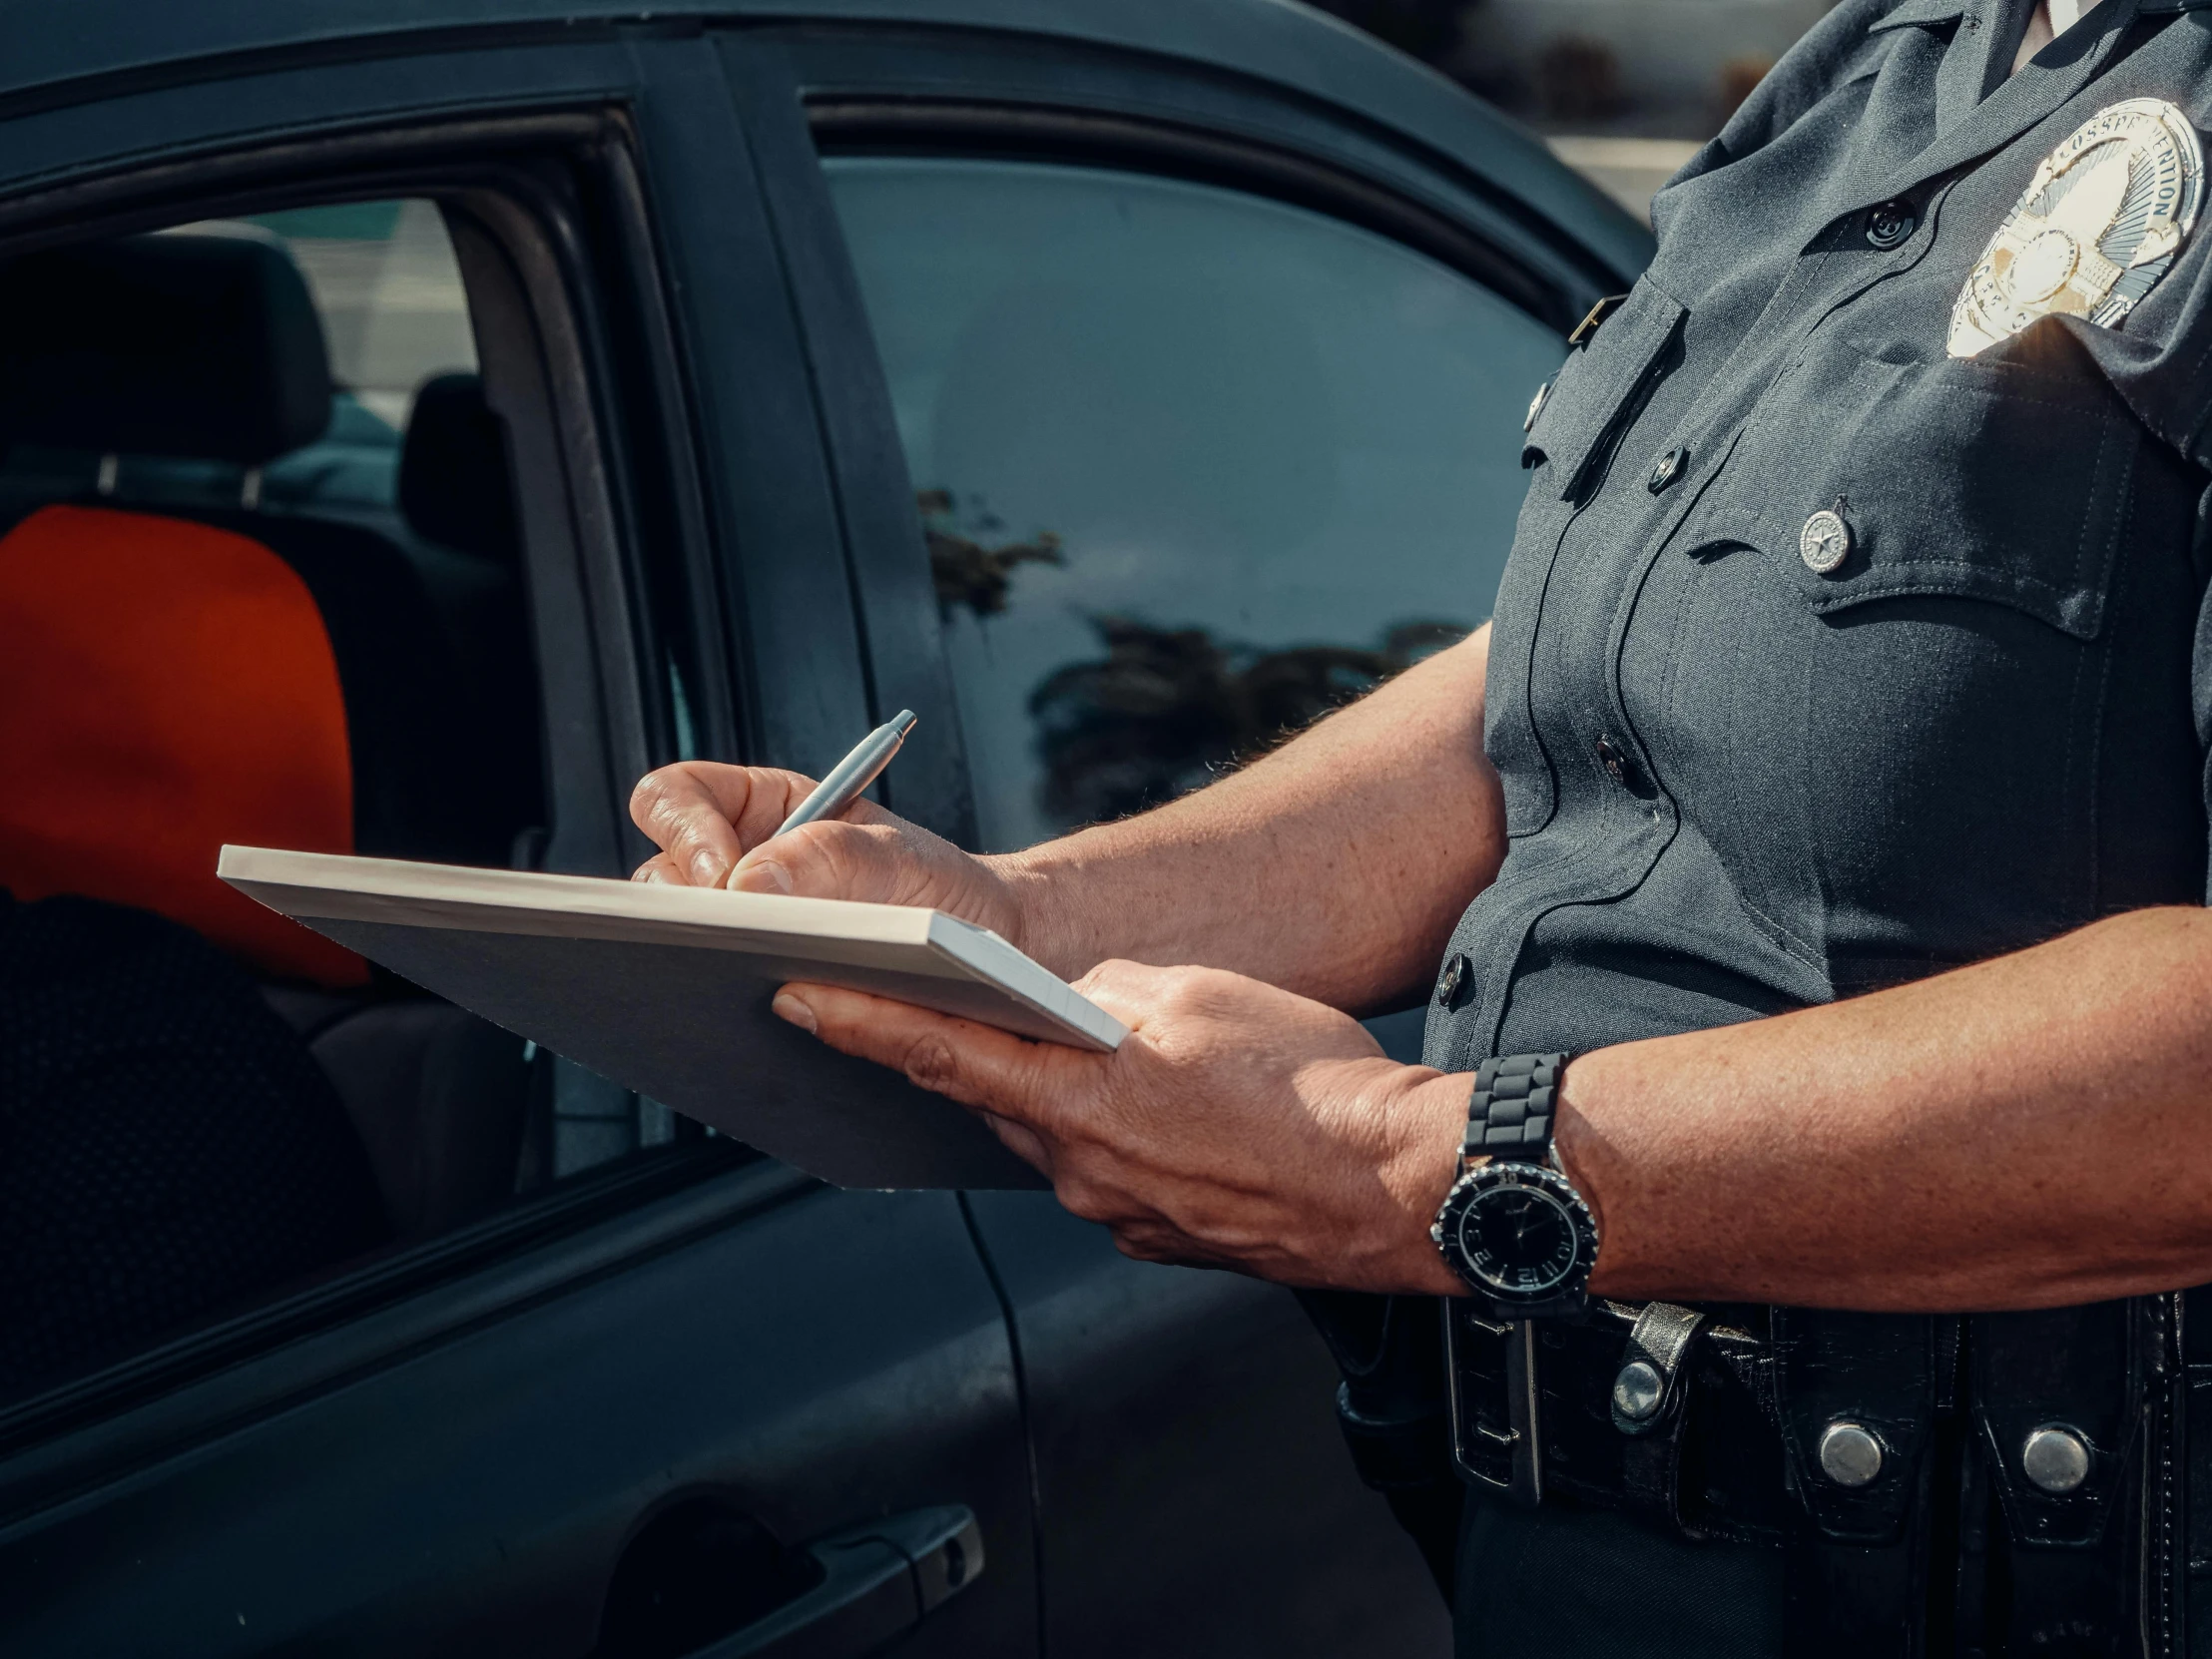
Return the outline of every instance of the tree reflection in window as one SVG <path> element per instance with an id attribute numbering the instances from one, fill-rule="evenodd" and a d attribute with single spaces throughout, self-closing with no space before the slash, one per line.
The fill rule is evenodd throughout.
<path id="1" fill-rule="evenodd" d="M 1205 628 L 1162 629 L 1126 615 L 1091 618 L 1106 656 L 1060 668 L 1036 687 L 1028 701 L 1046 770 L 1041 792 L 1044 810 L 1066 827 L 1109 820 L 1145 810 L 1206 784 L 1225 770 L 1259 756 L 1331 711 L 1465 636 L 1467 627 L 1441 621 L 1412 621 L 1390 627 L 1376 648 L 1315 644 L 1271 650 L 1218 640 Z"/>
<path id="2" fill-rule="evenodd" d="M 979 620 L 1004 613 L 1014 571 L 1023 564 L 1065 565 L 1060 536 L 1045 530 L 1026 539 L 987 547 L 980 538 L 994 536 L 1006 527 L 976 496 L 963 517 L 951 490 L 932 488 L 916 492 L 940 615 L 948 621 L 954 610 L 963 607 Z"/>
<path id="3" fill-rule="evenodd" d="M 1391 626 L 1376 647 L 1312 644 L 1270 650 L 1217 638 L 1203 627 L 1161 628 L 1125 614 L 1088 618 L 1107 654 L 1100 660 L 1068 664 L 1046 677 L 1027 698 L 1045 771 L 1039 806 L 1064 828 L 1123 817 L 1169 801 L 1268 751 L 1323 716 L 1466 635 L 1466 626 L 1442 621 L 1413 621 Z M 1023 565 L 1068 566 L 1064 540 L 1052 530 L 1004 541 L 1005 524 L 978 495 L 962 499 L 941 486 L 916 492 L 938 606 L 945 620 L 964 609 L 980 623 L 1007 613 L 1016 573 Z"/>

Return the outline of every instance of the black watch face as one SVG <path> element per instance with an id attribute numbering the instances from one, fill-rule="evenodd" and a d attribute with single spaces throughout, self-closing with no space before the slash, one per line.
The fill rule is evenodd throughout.
<path id="1" fill-rule="evenodd" d="M 1458 1232 L 1459 1254 L 1475 1277 L 1501 1294 L 1524 1298 L 1539 1296 L 1564 1284 L 1578 1267 L 1579 1236 L 1574 1218 L 1561 1200 L 1538 1186 L 1499 1185 L 1476 1192 L 1461 1214 Z"/>

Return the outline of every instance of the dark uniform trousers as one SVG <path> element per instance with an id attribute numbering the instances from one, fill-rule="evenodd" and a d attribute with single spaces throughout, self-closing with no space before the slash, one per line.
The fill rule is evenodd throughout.
<path id="1" fill-rule="evenodd" d="M 2212 546 L 2212 228 L 2198 227 L 2164 276 L 2117 327 L 2049 317 L 1968 359 L 1946 351 L 1953 300 L 2040 162 L 2095 114 L 2127 99 L 2169 100 L 2200 130 L 2212 123 L 2212 10 L 2178 0 L 2105 0 L 2016 76 L 2006 76 L 2031 0 L 1843 0 L 1654 204 L 1657 262 L 1556 378 L 1526 441 L 1532 481 L 1494 613 L 1485 744 L 1502 777 L 1511 852 L 1457 928 L 1429 1015 L 1427 1062 L 1465 1072 L 1490 1053 L 1577 1051 L 1818 1004 L 2023 947 L 2128 907 L 2205 901 L 2212 633 L 2203 608 Z M 2212 1654 L 2212 1305 L 2173 1295 L 2057 1312 L 1931 1319 L 1740 1307 L 1697 1309 L 1659 1432 L 1624 1433 L 1608 1405 L 1640 1309 L 1607 1305 L 1539 1350 L 1547 1500 L 1528 1510 L 1495 1495 L 1510 1456 L 1500 1335 L 1455 1309 L 1452 1365 L 1469 1492 L 1457 1536 L 1456 1605 L 1462 1654 Z M 1407 1427 L 1437 1433 L 1433 1306 L 1395 1305 L 1392 1341 L 1428 1357 L 1392 1380 L 1375 1310 L 1338 1324 L 1350 1427 L 1371 1471 L 1431 1527 L 1440 1508 Z M 1836 1423 L 1863 1429 L 1880 1466 L 1857 1485 L 1834 1478 L 1820 1445 Z M 2087 1456 L 2075 1482 L 2031 1479 L 2028 1438 L 2056 1426 Z M 1848 525 L 1848 556 L 1821 569 L 1804 531 L 1824 511 Z"/>

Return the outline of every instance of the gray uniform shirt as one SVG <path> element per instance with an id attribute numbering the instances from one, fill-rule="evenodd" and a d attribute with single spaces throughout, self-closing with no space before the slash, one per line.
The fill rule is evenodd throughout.
<path id="1" fill-rule="evenodd" d="M 2164 276 L 2117 328 L 2052 317 L 1970 359 L 1946 353 L 1953 300 L 2040 162 L 2092 116 L 2126 99 L 2170 100 L 2200 129 L 2212 124 L 2212 13 L 2193 0 L 2106 0 L 2007 79 L 2032 0 L 1843 0 L 1653 205 L 1660 252 L 1626 304 L 1568 360 L 1527 438 L 1532 482 L 1495 609 L 1485 743 L 1503 779 L 1510 853 L 1454 933 L 1428 1021 L 1428 1063 L 1469 1071 L 1488 1053 L 1588 1049 L 1816 1004 L 2032 944 L 2115 910 L 2205 898 L 2206 749 L 2212 711 L 2203 496 L 2212 455 L 2212 228 L 2199 226 Z M 1615 1517 L 1548 1511 L 1531 1518 L 1477 1501 L 1462 1554 L 1463 1651 L 1775 1652 L 1780 1581 L 1766 1550 L 1673 1542 Z M 1820 571 L 1800 551 L 1807 520 L 1826 510 L 1849 524 L 1849 556 Z"/>

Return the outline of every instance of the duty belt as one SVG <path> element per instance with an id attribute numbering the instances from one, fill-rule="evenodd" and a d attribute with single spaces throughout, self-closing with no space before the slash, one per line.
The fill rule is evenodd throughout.
<path id="1" fill-rule="evenodd" d="M 2188 1405 L 2182 1315 L 2202 1292 L 2041 1312 L 1936 1318 L 1749 1307 L 1595 1304 L 1587 1323 L 1542 1327 L 1535 1351 L 1535 1418 L 1545 1500 L 1629 1510 L 1679 1536 L 1779 1545 L 1787 1552 L 1792 1655 L 2168 1654 L 2184 1651 L 2183 1457 Z M 1457 1301 L 1444 1312 L 1450 1457 L 1462 1479 L 1503 1492 L 1512 1488 L 1516 1433 L 1508 1394 L 1510 1330 Z M 2212 1336 L 2212 1303 L 2196 1323 Z"/>

